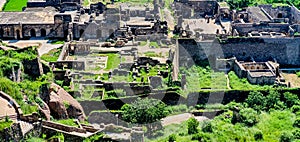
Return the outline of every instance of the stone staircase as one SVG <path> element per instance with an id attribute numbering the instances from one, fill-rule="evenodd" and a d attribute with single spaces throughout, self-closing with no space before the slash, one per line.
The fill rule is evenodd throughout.
<path id="1" fill-rule="evenodd" d="M 21 131 L 23 136 L 35 127 L 30 123 L 23 121 L 18 121 L 19 125 L 20 123 Z"/>

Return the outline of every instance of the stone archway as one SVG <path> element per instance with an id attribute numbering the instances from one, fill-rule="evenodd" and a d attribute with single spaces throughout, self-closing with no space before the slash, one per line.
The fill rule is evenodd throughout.
<path id="1" fill-rule="evenodd" d="M 16 37 L 17 39 L 21 39 L 21 34 L 20 30 L 16 30 Z"/>
<path id="2" fill-rule="evenodd" d="M 282 13 L 278 13 L 277 18 L 283 18 L 283 14 Z"/>
<path id="3" fill-rule="evenodd" d="M 45 29 L 41 29 L 40 31 L 41 33 L 41 37 L 46 37 L 46 30 Z"/>
<path id="4" fill-rule="evenodd" d="M 84 30 L 82 28 L 79 32 L 80 39 L 82 36 L 84 36 Z"/>
<path id="5" fill-rule="evenodd" d="M 35 29 L 31 29 L 30 32 L 30 36 L 32 37 L 36 37 L 36 33 Z"/>
<path id="6" fill-rule="evenodd" d="M 64 32 L 64 37 L 66 41 L 67 39 L 69 34 L 68 29 L 65 29 Z"/>

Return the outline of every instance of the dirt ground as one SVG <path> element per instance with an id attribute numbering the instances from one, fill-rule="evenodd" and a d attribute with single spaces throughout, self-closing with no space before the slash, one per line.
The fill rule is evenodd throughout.
<path id="1" fill-rule="evenodd" d="M 290 82 L 291 83 L 291 87 L 300 87 L 300 79 L 296 74 L 288 73 L 283 73 L 283 75 L 286 80 L 286 82 Z"/>

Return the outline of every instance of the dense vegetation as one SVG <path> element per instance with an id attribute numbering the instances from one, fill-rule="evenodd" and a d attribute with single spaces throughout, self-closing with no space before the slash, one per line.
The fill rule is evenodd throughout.
<path id="1" fill-rule="evenodd" d="M 275 91 L 271 91 L 267 94 L 263 94 L 260 92 L 255 91 L 250 93 L 248 97 L 244 103 L 238 103 L 232 102 L 226 105 L 226 111 L 212 120 L 204 121 L 199 124 L 195 121 L 191 119 L 186 122 L 181 124 L 175 128 L 172 126 L 168 126 L 160 133 L 165 133 L 170 136 L 162 135 L 164 136 L 157 141 L 168 141 L 172 140 L 181 141 L 282 141 L 286 142 L 293 141 L 300 141 L 300 118 L 299 114 L 300 110 L 300 102 L 297 95 L 288 92 L 281 94 Z"/>
<path id="2" fill-rule="evenodd" d="M 62 49 L 60 48 L 56 49 L 53 49 L 47 53 L 42 55 L 41 58 L 43 60 L 49 62 L 54 62 L 58 60 L 56 59 L 58 59 Z"/>
<path id="3" fill-rule="evenodd" d="M 139 99 L 137 100 L 131 104 L 126 104 L 121 108 L 122 112 L 122 119 L 128 122 L 132 123 L 145 124 L 154 122 L 159 120 L 162 118 L 166 117 L 169 113 L 169 112 L 166 108 L 166 106 L 162 101 L 154 99 L 150 99 L 146 98 L 147 99 Z"/>
<path id="4" fill-rule="evenodd" d="M 9 79 L 12 69 L 17 67 L 23 69 L 22 61 L 26 60 L 30 60 L 36 58 L 37 56 L 37 52 L 35 48 L 34 47 L 30 47 L 24 51 L 11 51 L 13 50 L 5 51 L 0 51 L 1 58 L 0 63 L 0 90 L 6 93 L 16 100 L 19 105 L 20 105 L 23 112 L 23 113 L 27 114 L 38 111 L 37 110 L 37 106 L 36 101 L 37 103 L 40 98 L 39 99 L 38 95 L 40 91 L 40 86 L 49 84 L 49 80 L 52 80 L 52 74 L 43 75 L 38 78 L 33 78 L 29 75 L 24 73 L 21 74 L 22 82 L 17 83 Z M 27 99 L 25 102 L 23 99 L 25 95 Z"/>
<path id="5" fill-rule="evenodd" d="M 22 11 L 23 7 L 26 7 L 27 5 L 27 0 L 5 0 L 7 1 L 3 7 L 2 11 Z"/>

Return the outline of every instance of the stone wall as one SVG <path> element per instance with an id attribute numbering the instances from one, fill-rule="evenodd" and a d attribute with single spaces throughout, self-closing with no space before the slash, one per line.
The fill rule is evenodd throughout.
<path id="1" fill-rule="evenodd" d="M 300 10 L 299 10 L 294 6 L 292 6 L 291 9 L 291 18 L 293 22 L 293 23 L 300 24 Z"/>
<path id="2" fill-rule="evenodd" d="M 179 55 L 177 56 L 179 60 L 179 66 L 187 66 L 194 65 L 196 60 L 202 60 L 209 59 L 209 62 L 212 63 L 211 67 L 214 67 L 213 62 L 217 57 L 222 58 L 227 58 L 236 57 L 238 61 L 247 61 L 252 58 L 256 61 L 259 62 L 273 61 L 275 60 L 282 66 L 300 66 L 300 43 L 299 38 L 261 38 L 256 40 L 253 38 L 236 38 L 227 43 L 220 43 L 217 39 L 213 41 L 204 41 L 196 43 L 191 39 L 183 39 L 179 40 L 179 45 L 178 49 Z"/>

